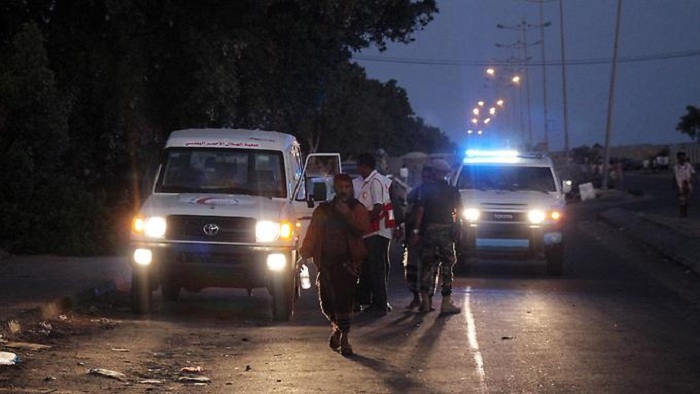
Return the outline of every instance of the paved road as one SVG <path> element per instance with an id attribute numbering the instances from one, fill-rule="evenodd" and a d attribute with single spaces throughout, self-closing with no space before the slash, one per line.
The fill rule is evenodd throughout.
<path id="1" fill-rule="evenodd" d="M 29 392 L 126 391 L 192 391 L 191 383 L 178 382 L 180 368 L 201 366 L 211 382 L 198 390 L 209 392 L 386 392 L 425 393 L 472 392 L 476 393 L 529 392 L 691 393 L 700 391 L 700 341 L 698 337 L 700 288 L 697 276 L 628 234 L 626 230 L 596 219 L 599 212 L 635 204 L 654 204 L 654 197 L 639 199 L 610 194 L 594 204 L 572 203 L 569 218 L 566 274 L 560 278 L 548 277 L 541 262 L 479 261 L 470 276 L 456 279 L 456 298 L 464 313 L 446 318 L 432 313 L 424 315 L 404 312 L 400 307 L 410 301 L 397 268 L 391 278 L 391 298 L 397 310 L 380 319 L 359 315 L 355 321 L 353 343 L 358 356 L 346 359 L 326 348 L 328 329 L 322 319 L 312 290 L 304 293 L 292 323 L 274 324 L 269 313 L 269 298 L 263 290 L 248 298 L 243 291 L 207 290 L 198 294 L 185 293 L 182 302 L 162 305 L 148 318 L 135 318 L 129 313 L 126 293 L 117 291 L 67 314 L 64 320 L 51 320 L 51 329 L 27 329 L 18 339 L 52 345 L 51 351 L 22 351 L 24 362 L 16 367 L 0 369 L 0 389 L 13 386 Z M 100 367 L 125 373 L 127 382 L 86 374 L 86 369 Z M 148 378 L 161 382 L 138 383 Z"/>

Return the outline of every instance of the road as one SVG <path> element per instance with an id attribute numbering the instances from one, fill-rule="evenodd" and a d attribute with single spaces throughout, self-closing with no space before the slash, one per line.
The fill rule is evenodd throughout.
<path id="1" fill-rule="evenodd" d="M 394 261 L 390 292 L 395 310 L 385 317 L 356 316 L 351 337 L 356 356 L 344 358 L 327 347 L 329 329 L 319 311 L 313 289 L 304 292 L 291 323 L 272 322 L 268 295 L 262 289 L 249 298 L 245 291 L 210 289 L 198 294 L 184 293 L 179 303 L 161 304 L 149 317 L 135 317 L 129 313 L 127 294 L 112 294 L 91 305 L 85 305 L 40 331 L 26 333 L 23 340 L 52 346 L 45 351 L 20 350 L 23 361 L 18 367 L 0 369 L 0 392 L 45 392 L 64 393 L 115 391 L 121 392 L 352 393 L 683 393 L 700 392 L 700 280 L 668 260 L 625 237 L 624 233 L 596 220 L 595 212 L 617 205 L 633 205 L 647 209 L 673 209 L 673 194 L 665 192 L 665 177 L 627 177 L 628 185 L 648 190 L 647 197 L 622 201 L 570 204 L 568 214 L 565 275 L 549 278 L 541 261 L 479 261 L 469 276 L 457 277 L 454 297 L 464 310 L 458 315 L 442 318 L 435 313 L 419 314 L 402 310 L 411 299 L 402 282 L 399 262 Z M 208 383 L 179 382 L 184 367 L 200 367 Z M 86 373 L 90 368 L 103 368 L 124 373 L 126 381 Z"/>

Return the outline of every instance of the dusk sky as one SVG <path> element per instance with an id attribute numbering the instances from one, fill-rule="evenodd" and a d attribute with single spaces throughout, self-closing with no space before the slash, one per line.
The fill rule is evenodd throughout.
<path id="1" fill-rule="evenodd" d="M 356 55 L 356 61 L 366 68 L 369 77 L 384 81 L 394 79 L 406 90 L 415 113 L 429 124 L 439 128 L 458 144 L 465 144 L 473 107 L 481 99 L 494 101 L 496 96 L 506 99 L 506 105 L 483 132 L 501 141 L 517 145 L 522 137 L 528 139 L 527 115 L 521 116 L 520 109 L 526 110 L 526 84 L 523 79 L 519 87 L 509 87 L 486 78 L 487 65 L 493 63 L 500 76 L 507 74 L 506 59 L 524 59 L 522 31 L 497 28 L 498 23 L 507 27 L 524 26 L 523 21 L 532 26 L 526 33 L 529 66 L 531 125 L 533 144 L 544 140 L 543 90 L 540 46 L 532 44 L 540 40 L 539 4 L 532 0 L 438 0 L 439 12 L 425 30 L 414 35 L 415 41 L 409 44 L 392 44 L 382 53 L 373 48 Z M 687 105 L 700 106 L 700 0 L 623 0 L 621 18 L 611 146 L 650 143 L 691 142 L 688 137 L 674 130 Z M 605 143 L 605 136 L 617 0 L 564 0 L 564 16 L 570 147 Z M 544 31 L 549 140 L 552 151 L 564 148 L 564 135 L 559 2 L 544 0 L 544 22 L 552 22 Z M 511 73 L 523 65 L 512 64 Z"/>

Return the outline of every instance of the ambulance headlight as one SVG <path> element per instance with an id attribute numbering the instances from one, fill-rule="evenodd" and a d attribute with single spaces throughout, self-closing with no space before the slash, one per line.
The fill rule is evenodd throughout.
<path id="1" fill-rule="evenodd" d="M 288 241 L 292 239 L 294 234 L 293 225 L 289 222 L 284 221 L 280 223 L 278 222 L 264 220 L 262 221 L 258 221 L 256 225 L 256 238 L 257 242 L 274 242 L 279 240 L 284 241 Z"/>
<path id="2" fill-rule="evenodd" d="M 144 217 L 138 216 L 134 218 L 132 225 L 132 233 L 139 235 L 143 235 L 152 238 L 164 238 L 167 226 L 165 218 L 156 216 L 152 217 Z"/>
<path id="3" fill-rule="evenodd" d="M 143 249 L 139 248 L 139 249 L 134 250 L 133 257 L 135 263 L 142 266 L 146 266 L 151 264 L 153 258 L 151 250 L 147 249 Z"/>
<path id="4" fill-rule="evenodd" d="M 266 261 L 268 269 L 272 271 L 280 271 L 285 268 L 287 264 L 287 260 L 285 255 L 280 253 L 275 253 L 267 256 L 267 261 Z"/>

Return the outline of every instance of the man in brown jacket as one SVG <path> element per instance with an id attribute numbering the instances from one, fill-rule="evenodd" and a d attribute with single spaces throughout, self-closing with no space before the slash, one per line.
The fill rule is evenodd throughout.
<path id="1" fill-rule="evenodd" d="M 318 272 L 317 281 L 321 310 L 331 323 L 332 333 L 329 339 L 329 346 L 344 355 L 352 355 L 353 351 L 348 339 L 351 323 L 356 284 L 359 276 L 361 264 L 367 253 L 362 236 L 371 230 L 368 212 L 364 205 L 354 198 L 352 178 L 346 174 L 337 174 L 334 179 L 335 198 L 331 201 L 322 203 L 315 209 L 300 252 L 302 258 L 312 257 Z"/>

